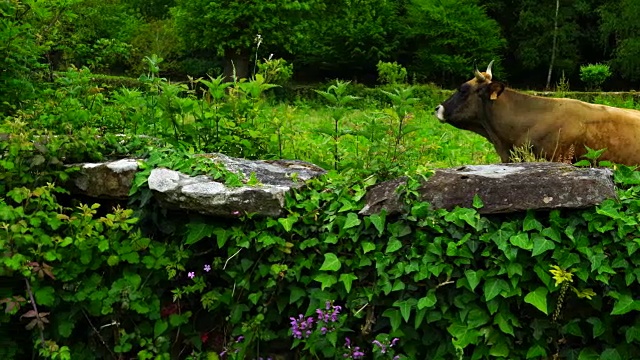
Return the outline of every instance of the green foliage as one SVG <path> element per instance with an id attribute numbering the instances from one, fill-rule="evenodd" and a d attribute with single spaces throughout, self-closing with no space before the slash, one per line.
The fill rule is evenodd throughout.
<path id="1" fill-rule="evenodd" d="M 177 0 L 175 7 L 171 10 L 178 32 L 188 48 L 213 51 L 227 60 L 227 66 L 231 65 L 231 60 L 237 60 L 233 65 L 241 78 L 247 77 L 249 56 L 257 42 L 256 35 L 264 36 L 264 43 L 289 49 L 299 40 L 300 36 L 295 27 L 305 15 L 309 14 L 315 0 L 295 1 L 282 0 L 272 1 L 263 0 L 246 3 L 233 0 L 215 1 L 195 0 Z M 225 75 L 230 79 L 230 74 L 225 71 Z"/>
<path id="2" fill-rule="evenodd" d="M 169 257 L 175 247 L 145 237 L 136 225 L 138 220 L 132 216 L 133 211 L 116 206 L 110 211 L 103 211 L 100 205 L 63 201 L 68 193 L 61 186 L 77 168 L 63 167 L 60 161 L 68 152 L 73 153 L 92 146 L 91 142 L 79 142 L 68 136 L 52 136 L 17 123 L 4 125 L 2 129 L 12 131 L 0 145 L 0 162 L 3 168 L 3 177 L 0 201 L 0 231 L 4 234 L 0 239 L 0 275 L 3 279 L 3 285 L 0 289 L 0 302 L 4 309 L 0 321 L 2 325 L 3 348 L 0 353 L 11 358 L 11 346 L 15 347 L 14 356 L 28 350 L 21 337 L 13 336 L 24 326 L 34 333 L 34 344 L 42 357 L 54 359 L 87 358 L 86 345 L 95 336 L 109 341 L 112 346 L 92 349 L 90 357 L 112 356 L 121 349 L 136 349 L 145 348 L 144 342 L 154 346 L 146 346 L 151 354 L 168 356 L 171 344 L 158 332 L 149 331 L 160 320 L 161 295 L 156 291 L 159 281 L 167 278 L 161 271 L 170 264 Z M 116 346 L 115 339 L 98 330 L 113 326 L 117 334 L 123 335 Z M 3 331 L 11 328 L 12 334 Z M 171 328 L 178 326 L 171 322 Z"/>
<path id="3" fill-rule="evenodd" d="M 379 61 L 377 65 L 378 74 L 379 82 L 386 84 L 402 84 L 406 83 L 407 77 L 407 70 L 403 66 L 396 63 L 386 62 Z"/>
<path id="4" fill-rule="evenodd" d="M 38 73 L 43 68 L 38 59 L 48 48 L 38 41 L 39 31 L 37 24 L 38 15 L 47 8 L 38 3 L 33 4 L 22 1 L 3 1 L 0 5 L 0 69 L 0 99 L 0 115 L 15 110 L 24 106 L 24 102 L 34 97 L 36 92 L 34 84 Z"/>
<path id="5" fill-rule="evenodd" d="M 143 23 L 140 15 L 136 13 L 129 3 L 122 1 L 79 0 L 66 3 L 61 3 L 55 8 L 62 14 L 55 23 L 55 30 L 47 34 L 47 38 L 55 45 L 51 46 L 56 54 L 51 65 L 56 69 L 60 68 L 64 70 L 71 65 L 78 67 L 87 66 L 92 70 L 109 72 L 122 73 L 128 68 L 128 64 L 134 51 L 131 42 Z"/>
<path id="6" fill-rule="evenodd" d="M 395 52 L 398 47 L 401 36 L 399 30 L 402 19 L 400 15 L 403 3 L 392 1 L 362 0 L 355 1 L 347 0 L 340 0 L 327 4 L 318 1 L 314 13 L 316 14 L 300 25 L 301 40 L 293 50 L 297 58 L 295 62 L 313 67 L 318 65 L 322 68 L 338 72 L 347 77 L 355 70 L 360 71 L 365 69 L 375 73 L 375 67 L 378 61 L 396 56 Z M 346 71 L 345 67 L 352 69 L 352 71 Z"/>
<path id="7" fill-rule="evenodd" d="M 640 4 L 631 0 L 625 0 L 621 1 L 613 1 L 607 2 L 599 9 L 602 20 L 600 26 L 601 34 L 605 44 L 608 45 L 609 49 L 613 54 L 613 58 L 611 64 L 615 72 L 620 74 L 627 79 L 636 80 L 640 79 L 640 66 L 637 61 L 638 56 L 640 56 L 640 45 L 639 26 L 635 20 L 640 14 Z"/>
<path id="8" fill-rule="evenodd" d="M 282 59 L 275 59 L 269 58 L 257 64 L 258 69 L 258 73 L 261 74 L 264 79 L 264 81 L 271 84 L 282 85 L 288 82 L 292 78 L 293 74 L 293 64 L 288 64 L 286 60 Z"/>
<path id="9" fill-rule="evenodd" d="M 604 64 L 591 64 L 580 67 L 580 77 L 583 82 L 586 83 L 588 88 L 594 90 L 599 90 L 602 85 L 612 74 L 608 65 Z"/>
<path id="10" fill-rule="evenodd" d="M 360 180 L 332 177 L 312 182 L 311 188 L 295 192 L 287 199 L 289 227 L 274 219 L 245 221 L 223 229 L 212 225 L 218 239 L 227 239 L 220 247 L 221 257 L 210 260 L 213 271 L 194 275 L 193 283 L 175 291 L 183 297 L 202 284 L 202 303 L 219 311 L 235 314 L 240 301 L 244 305 L 241 317 L 228 319 L 229 325 L 245 337 L 245 351 L 274 337 L 286 336 L 287 317 L 312 316 L 325 301 L 335 299 L 349 315 L 339 327 L 355 331 L 348 336 L 355 344 L 371 343 L 378 331 L 402 338 L 401 350 L 411 358 L 453 358 L 458 354 L 480 358 L 495 356 L 516 359 L 555 355 L 566 357 L 573 353 L 609 354 L 615 350 L 623 358 L 637 351 L 635 341 L 621 342 L 614 336 L 632 336 L 635 323 L 624 316 L 635 310 L 637 305 L 630 295 L 637 284 L 631 270 L 637 244 L 625 240 L 638 232 L 633 214 L 637 205 L 635 173 L 629 168 L 621 168 L 615 173 L 623 202 L 607 201 L 595 209 L 570 212 L 529 213 L 499 219 L 480 216 L 475 210 L 431 211 L 428 205 L 410 200 L 411 189 L 418 184 L 412 181 L 407 189 L 409 214 L 398 217 L 357 215 L 367 185 Z M 262 314 L 259 329 L 248 330 L 246 323 Z M 220 285 L 220 275 L 228 284 L 235 283 L 240 289 L 225 288 Z M 330 351 L 335 345 L 317 347 L 315 351 Z M 325 339 L 304 342 L 311 348 Z M 374 321 L 377 327 L 374 333 L 370 327 Z M 212 296 L 218 301 L 204 303 Z M 231 295 L 237 302 L 227 302 Z M 241 251 L 242 258 L 233 255 Z"/>
<path id="11" fill-rule="evenodd" d="M 458 1 L 448 0 L 437 2 L 429 0 L 411 0 L 407 6 L 406 27 L 406 47 L 414 54 L 415 58 L 412 64 L 408 65 L 410 71 L 415 73 L 418 80 L 433 78 L 445 74 L 447 78 L 469 78 L 472 68 L 472 59 L 476 59 L 481 63 L 487 63 L 492 59 L 498 59 L 505 45 L 499 26 L 494 20 L 488 17 L 484 9 L 473 0 Z"/>

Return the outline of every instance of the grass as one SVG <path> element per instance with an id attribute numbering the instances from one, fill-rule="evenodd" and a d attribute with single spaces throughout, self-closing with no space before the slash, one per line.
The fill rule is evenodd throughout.
<path id="1" fill-rule="evenodd" d="M 477 134 L 457 129 L 447 124 L 442 124 L 436 119 L 431 110 L 434 104 L 426 104 L 421 108 L 415 108 L 408 122 L 413 130 L 404 136 L 398 150 L 407 169 L 419 165 L 430 168 L 453 167 L 465 164 L 479 164 L 500 162 L 490 142 Z M 316 107 L 296 108 L 282 104 L 273 106 L 269 111 L 288 119 L 284 131 L 282 157 L 308 161 L 330 169 L 333 163 L 333 155 L 330 150 L 331 140 L 327 135 L 332 119 L 332 110 L 325 107 Z M 374 159 L 390 159 L 392 146 L 390 130 L 394 128 L 393 119 L 388 109 L 371 107 L 366 109 L 349 109 L 339 123 L 343 134 L 339 140 L 339 149 L 346 164 L 356 164 L 365 168 L 373 165 Z"/>

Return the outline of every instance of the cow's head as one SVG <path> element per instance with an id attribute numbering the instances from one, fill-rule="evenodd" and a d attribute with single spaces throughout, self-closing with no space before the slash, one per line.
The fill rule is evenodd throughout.
<path id="1" fill-rule="evenodd" d="M 492 66 L 493 62 L 492 60 L 485 72 L 480 72 L 476 67 L 474 73 L 474 78 L 462 84 L 458 89 L 451 97 L 435 108 L 435 116 L 442 122 L 448 123 L 459 128 L 472 130 L 477 127 L 479 122 L 485 115 L 486 108 L 493 101 L 497 100 L 504 90 L 505 86 L 502 82 L 492 82 Z"/>

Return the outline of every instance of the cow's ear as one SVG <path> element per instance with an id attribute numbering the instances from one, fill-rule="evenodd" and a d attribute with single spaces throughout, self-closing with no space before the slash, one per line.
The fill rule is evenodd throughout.
<path id="1" fill-rule="evenodd" d="M 491 100 L 495 100 L 501 95 L 505 88 L 504 84 L 500 82 L 491 82 L 488 86 L 489 99 Z"/>

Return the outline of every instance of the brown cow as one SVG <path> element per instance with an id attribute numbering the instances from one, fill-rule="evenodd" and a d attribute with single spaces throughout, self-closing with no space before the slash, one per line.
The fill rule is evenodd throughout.
<path id="1" fill-rule="evenodd" d="M 448 123 L 458 128 L 475 132 L 485 137 L 492 143 L 503 162 L 510 162 L 510 150 L 527 144 L 531 146 L 534 154 L 551 161 L 576 160 L 586 153 L 585 145 L 592 149 L 607 149 L 599 159 L 627 165 L 640 165 L 640 111 L 593 104 L 571 99 L 531 96 L 505 87 L 503 83 L 492 80 L 492 60 L 486 71 L 482 73 L 475 69 L 475 77 L 461 85 L 457 92 L 435 109 L 435 115 L 442 122 Z"/>

